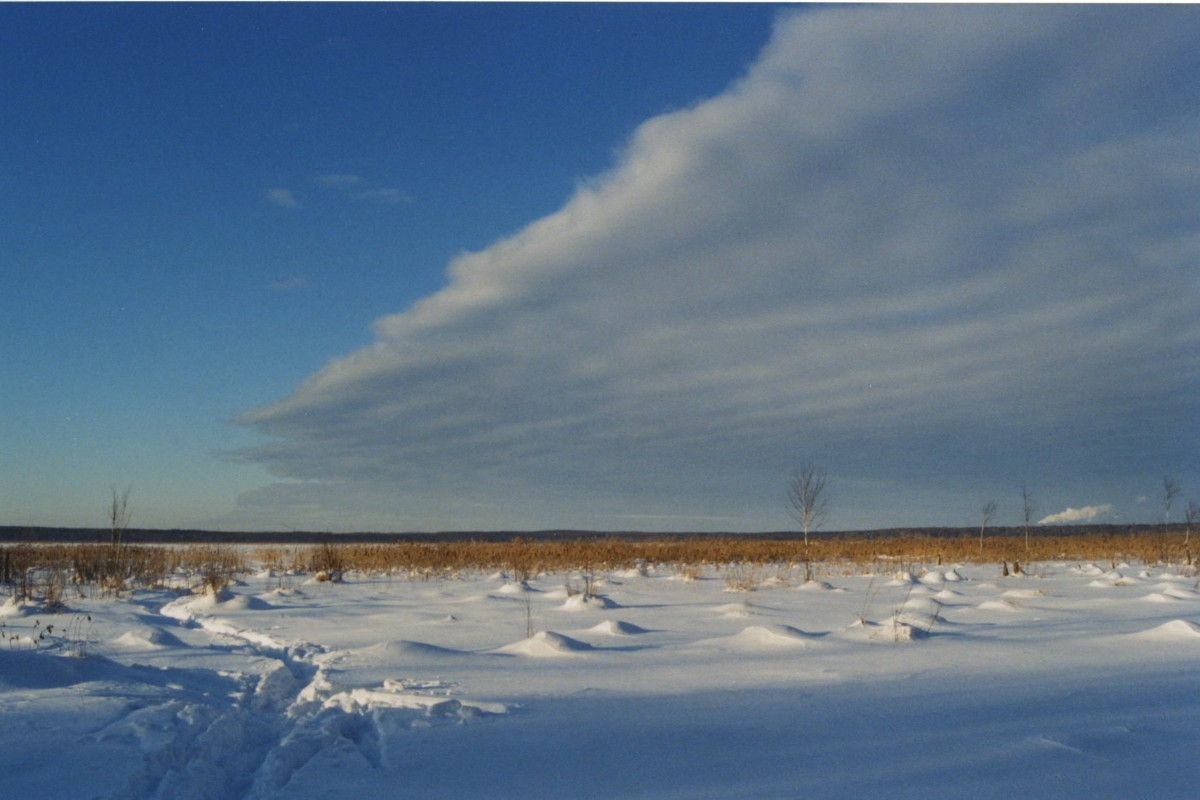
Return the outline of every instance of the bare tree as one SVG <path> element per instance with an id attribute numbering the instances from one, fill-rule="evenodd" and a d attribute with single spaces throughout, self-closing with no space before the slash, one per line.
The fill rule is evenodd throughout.
<path id="1" fill-rule="evenodd" d="M 1021 485 L 1021 493 L 1023 513 L 1023 525 L 1025 540 L 1025 547 L 1027 554 L 1029 550 L 1029 528 L 1035 512 L 1035 507 L 1026 483 L 1024 481 Z"/>
<path id="2" fill-rule="evenodd" d="M 819 526 L 827 514 L 827 499 L 825 494 L 826 472 L 809 463 L 792 475 L 788 485 L 787 496 L 791 512 L 802 528 L 804 537 L 806 582 L 812 579 L 811 562 L 809 555 L 809 533 Z"/>
<path id="3" fill-rule="evenodd" d="M 1170 511 L 1175 499 L 1180 494 L 1180 489 L 1177 483 L 1171 476 L 1168 475 L 1163 477 L 1162 483 L 1163 491 L 1164 517 L 1164 534 L 1166 533 L 1170 522 Z"/>
<path id="4" fill-rule="evenodd" d="M 982 518 L 980 533 L 980 546 L 979 550 L 981 560 L 983 555 L 984 535 L 986 528 L 994 516 L 996 509 L 996 503 L 993 501 L 989 501 L 981 508 Z"/>
<path id="5" fill-rule="evenodd" d="M 111 491 L 111 504 L 109 512 L 109 519 L 111 531 L 111 545 L 115 548 L 120 547 L 125 531 L 129 524 L 131 513 L 129 502 L 131 487 L 127 486 L 120 494 L 114 486 Z"/>
<path id="6" fill-rule="evenodd" d="M 1186 548 L 1190 539 L 1190 530 L 1192 526 L 1200 522 L 1200 505 L 1192 498 L 1185 509 L 1185 520 L 1186 524 L 1184 544 Z"/>

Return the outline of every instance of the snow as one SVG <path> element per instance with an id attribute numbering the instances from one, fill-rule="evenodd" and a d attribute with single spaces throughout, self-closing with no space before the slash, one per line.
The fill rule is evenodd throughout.
<path id="1" fill-rule="evenodd" d="M 492 652 L 498 653 L 539 657 L 550 657 L 571 656 L 581 652 L 593 649 L 591 645 L 564 635 L 550 631 L 540 631 L 532 636 L 499 648 Z"/>
<path id="2" fill-rule="evenodd" d="M 651 632 L 634 624 L 619 620 L 605 620 L 586 630 L 589 633 L 600 634 L 612 636 L 625 636 Z"/>
<path id="3" fill-rule="evenodd" d="M 1200 766 L 1193 755 L 1200 744 L 1200 592 L 1195 579 L 1174 568 L 1120 565 L 1115 570 L 1064 562 L 1027 565 L 1027 574 L 1001 577 L 996 565 L 912 566 L 901 575 L 825 574 L 812 586 L 765 580 L 755 592 L 729 592 L 719 569 L 683 582 L 666 570 L 630 570 L 603 576 L 603 597 L 559 592 L 569 575 L 543 575 L 523 586 L 480 574 L 435 582 L 345 574 L 341 583 L 296 581 L 286 588 L 268 573 L 218 593 L 182 596 L 168 591 L 137 591 L 118 598 L 69 598 L 63 614 L 29 603 L 0 604 L 0 797 L 49 798 L 315 798 L 362 797 L 891 798 L 961 797 L 998 798 L 1194 797 Z"/>

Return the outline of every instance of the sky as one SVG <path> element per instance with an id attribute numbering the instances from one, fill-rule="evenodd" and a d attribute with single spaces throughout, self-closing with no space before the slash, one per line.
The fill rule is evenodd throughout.
<path id="1" fill-rule="evenodd" d="M 755 532 L 796 528 L 785 499 L 788 477 L 807 463 L 826 471 L 827 530 L 980 524 L 983 505 L 996 501 L 995 526 L 1020 523 L 1024 483 L 1040 520 L 1178 522 L 1190 498 L 1200 498 L 1200 86 L 1200 10 L 1190 6 L 784 6 L 765 4 L 400 4 L 0 4 L 0 525 L 103 526 L 113 490 L 129 487 L 133 527 L 356 531 L 581 529 Z M 1167 474 L 1182 488 L 1169 513 L 1162 499 Z"/>

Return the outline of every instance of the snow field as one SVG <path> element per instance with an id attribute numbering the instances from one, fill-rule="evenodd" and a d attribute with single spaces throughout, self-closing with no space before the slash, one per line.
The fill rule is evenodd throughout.
<path id="1" fill-rule="evenodd" d="M 349 574 L 344 582 L 281 587 L 267 575 L 205 596 L 141 590 L 122 598 L 69 601 L 64 615 L 10 602 L 0 605 L 0 795 L 45 798 L 559 797 L 927 798 L 932 786 L 948 797 L 1094 798 L 1100 796 L 1195 798 L 1200 769 L 1194 756 L 1200 735 L 1200 590 L 1178 570 L 1049 563 L 1030 566 L 1030 575 L 1000 577 L 995 566 L 930 567 L 912 574 L 834 577 L 797 586 L 771 580 L 755 591 L 729 592 L 719 570 L 680 581 L 668 570 L 629 570 L 602 576 L 595 598 L 567 592 L 565 575 L 544 575 L 523 585 L 492 574 L 425 583 Z"/>

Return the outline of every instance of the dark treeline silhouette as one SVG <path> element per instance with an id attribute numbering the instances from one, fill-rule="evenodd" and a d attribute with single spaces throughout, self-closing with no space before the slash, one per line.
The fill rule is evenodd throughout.
<path id="1" fill-rule="evenodd" d="M 465 531 L 390 533 L 365 532 L 339 533 L 312 531 L 240 531 L 236 532 L 187 529 L 130 529 L 125 531 L 121 541 L 126 544 L 197 544 L 201 543 L 278 545 L 334 542 L 360 544 L 399 542 L 485 541 L 500 542 L 517 539 L 532 541 L 613 539 L 635 541 L 733 537 L 769 540 L 803 540 L 803 531 L 743 532 L 670 532 L 563 530 L 514 531 Z M 104 543 L 112 540 L 109 529 L 14 526 L 0 526 L 0 543 Z M 925 527 L 819 532 L 810 532 L 811 539 L 918 537 L 939 538 L 978 536 L 978 526 L 966 527 Z M 1082 524 L 1041 526 L 1029 529 L 1030 536 L 1131 535 L 1163 532 L 1163 524 Z M 1024 537 L 1023 527 L 989 527 L 988 537 Z M 1185 525 L 1171 524 L 1169 532 L 1183 534 Z"/>

